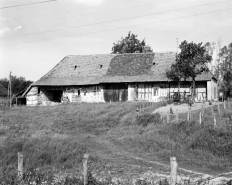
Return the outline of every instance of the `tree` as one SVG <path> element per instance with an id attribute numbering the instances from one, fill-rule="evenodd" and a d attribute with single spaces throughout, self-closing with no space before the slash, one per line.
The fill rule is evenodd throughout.
<path id="1" fill-rule="evenodd" d="M 175 63 L 171 65 L 170 69 L 166 71 L 166 75 L 169 80 L 173 81 L 178 82 L 178 97 L 180 93 L 180 91 L 181 80 L 185 79 L 184 78 L 184 75 L 182 71 L 179 67 L 181 67 L 176 63 Z"/>
<path id="2" fill-rule="evenodd" d="M 219 88 L 223 93 L 225 98 L 231 97 L 232 95 L 232 43 L 231 43 L 227 46 L 229 47 L 225 46 L 220 50 L 219 57 L 219 63 L 215 72 L 215 73 L 219 79 L 220 80 L 220 84 Z"/>
<path id="3" fill-rule="evenodd" d="M 141 41 L 137 39 L 137 35 L 133 34 L 134 33 L 129 32 L 127 36 L 124 38 L 122 37 L 120 41 L 118 41 L 115 43 L 113 43 L 112 52 L 112 54 L 130 53 L 142 53 L 153 52 L 153 51 L 149 45 L 146 45 L 145 39 L 144 39 Z"/>
<path id="4" fill-rule="evenodd" d="M 24 90 L 28 87 L 29 87 L 30 84 L 34 82 L 27 80 L 23 77 L 11 76 L 12 92 L 14 94 L 20 93 L 20 92 Z M 4 87 L 8 89 L 9 79 L 5 78 L 4 79 L 0 79 L 0 82 Z"/>
<path id="5" fill-rule="evenodd" d="M 212 57 L 207 53 L 206 49 L 202 44 L 202 43 L 197 44 L 193 42 L 189 43 L 185 40 L 179 46 L 181 51 L 177 55 L 175 64 L 171 70 L 174 72 L 176 71 L 176 75 L 179 76 L 181 73 L 181 78 L 185 79 L 185 80 L 190 78 L 192 82 L 192 98 L 194 101 L 195 95 L 195 80 L 197 76 L 204 72 L 208 72 L 209 71 L 207 65 L 207 63 L 211 61 Z"/>

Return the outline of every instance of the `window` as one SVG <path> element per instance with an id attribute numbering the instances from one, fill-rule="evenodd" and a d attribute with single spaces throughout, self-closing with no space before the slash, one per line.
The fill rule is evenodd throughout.
<path id="1" fill-rule="evenodd" d="M 158 96 L 158 88 L 154 88 L 154 96 Z"/>

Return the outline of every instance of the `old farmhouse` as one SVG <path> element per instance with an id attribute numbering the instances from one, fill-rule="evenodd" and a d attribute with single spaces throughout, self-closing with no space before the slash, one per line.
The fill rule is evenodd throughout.
<path id="1" fill-rule="evenodd" d="M 92 102 L 143 101 L 159 101 L 163 98 L 172 96 L 174 92 L 178 92 L 177 82 L 173 82 L 168 80 L 165 75 L 166 71 L 175 60 L 176 53 L 172 52 L 167 52 L 165 53 L 144 53 L 122 54 L 112 54 L 73 56 L 67 56 L 45 75 L 40 79 L 31 85 L 24 94 L 27 100 L 27 105 L 47 105 L 60 102 Z M 196 77 L 196 88 L 197 98 L 199 101 L 206 100 L 217 100 L 217 81 L 211 73 L 205 73 Z M 191 85 L 190 81 L 184 81 L 181 86 L 181 92 L 183 96 L 187 96 L 191 94 Z"/>

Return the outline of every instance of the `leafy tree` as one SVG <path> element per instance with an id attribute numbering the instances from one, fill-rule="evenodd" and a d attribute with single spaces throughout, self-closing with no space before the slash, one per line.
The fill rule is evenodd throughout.
<path id="1" fill-rule="evenodd" d="M 118 41 L 115 43 L 113 43 L 112 52 L 112 54 L 130 53 L 141 53 L 154 52 L 148 44 L 147 46 L 144 38 L 141 42 L 138 38 L 137 40 L 137 35 L 133 34 L 134 33 L 129 32 L 127 36 L 124 38 L 122 37 L 120 41 Z"/>
<path id="2" fill-rule="evenodd" d="M 23 77 L 11 76 L 12 92 L 14 94 L 20 93 L 20 92 L 24 90 L 28 87 L 29 87 L 30 84 L 34 82 L 27 80 Z M 4 79 L 0 79 L 0 83 L 6 88 L 8 88 L 9 80 L 10 79 L 5 78 Z"/>
<path id="3" fill-rule="evenodd" d="M 184 78 L 184 75 L 181 69 L 180 70 L 180 66 L 176 63 L 175 63 L 171 65 L 170 69 L 166 71 L 166 75 L 169 80 L 173 81 L 178 82 L 178 95 L 180 92 L 181 80 L 185 79 Z"/>
<path id="4" fill-rule="evenodd" d="M 194 100 L 195 94 L 195 80 L 197 76 L 204 72 L 208 72 L 208 70 L 207 63 L 211 61 L 212 57 L 207 53 L 206 49 L 202 44 L 202 43 L 197 44 L 192 42 L 188 43 L 185 39 L 180 45 L 180 53 L 177 54 L 175 64 L 171 70 L 172 70 L 174 74 L 176 70 L 176 74 L 177 78 L 178 76 L 186 80 L 187 79 L 191 79 L 192 81 L 192 97 Z"/>
<path id="5" fill-rule="evenodd" d="M 215 73 L 219 79 L 220 80 L 219 87 L 220 91 L 222 91 L 224 95 L 225 98 L 230 97 L 232 96 L 232 43 L 231 43 L 227 46 L 229 47 L 225 46 L 220 50 L 219 57 L 219 63 L 216 69 Z"/>

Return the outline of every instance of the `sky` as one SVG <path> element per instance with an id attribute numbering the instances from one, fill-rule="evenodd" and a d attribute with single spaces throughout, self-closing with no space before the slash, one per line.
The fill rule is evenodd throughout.
<path id="1" fill-rule="evenodd" d="M 232 42 L 232 0 L 51 0 L 49 3 L 48 0 L 0 0 L 0 79 L 9 76 L 10 71 L 13 75 L 25 77 L 28 80 L 36 81 L 49 71 L 67 55 L 109 54 L 114 43 L 127 35 L 129 31 L 137 35 L 140 40 L 145 38 L 146 42 L 155 52 L 177 51 L 177 37 L 179 45 L 184 40 L 197 43 L 216 42 L 216 48 L 225 46 Z"/>

